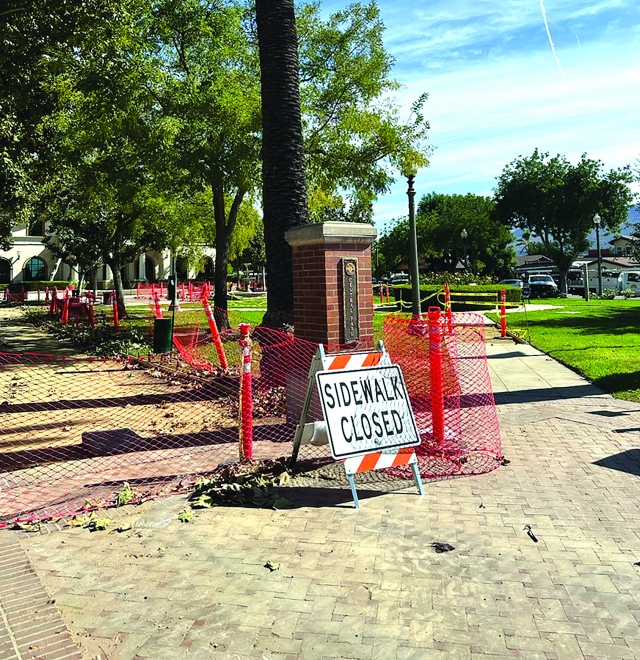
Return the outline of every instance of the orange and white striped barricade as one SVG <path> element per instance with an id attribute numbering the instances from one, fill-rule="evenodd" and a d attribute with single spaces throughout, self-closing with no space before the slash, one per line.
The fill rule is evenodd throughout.
<path id="1" fill-rule="evenodd" d="M 387 451 L 373 452 L 364 455 L 345 459 L 345 471 L 351 487 L 355 508 L 359 508 L 359 502 L 355 482 L 354 475 L 372 470 L 410 466 L 412 470 L 418 491 L 422 497 L 424 494 L 424 488 L 418 466 L 416 454 L 414 448 L 402 448 L 396 451 L 391 450 Z"/>
<path id="2" fill-rule="evenodd" d="M 359 507 L 354 478 L 356 473 L 373 469 L 411 464 L 414 449 L 421 441 L 400 367 L 392 363 L 381 341 L 377 352 L 326 355 L 322 345 L 318 346 L 309 374 L 309 384 L 294 442 L 292 460 L 294 464 L 304 435 L 313 441 L 325 432 L 333 458 L 337 460 L 358 459 L 344 464 L 354 498 L 354 507 Z M 318 390 L 324 421 L 307 425 L 306 421 L 314 388 Z M 419 472 L 416 478 L 418 492 L 423 493 Z M 411 456 L 399 450 L 409 449 Z M 364 457 L 374 454 L 376 458 L 368 459 Z"/>
<path id="3" fill-rule="evenodd" d="M 307 424 L 307 419 L 314 389 L 316 388 L 315 375 L 318 371 L 344 369 L 348 367 L 357 369 L 391 364 L 390 358 L 384 347 L 383 342 L 379 341 L 378 351 L 329 355 L 325 353 L 323 345 L 319 344 L 310 368 L 308 385 L 299 423 L 294 438 L 291 462 L 292 466 L 295 465 L 301 444 L 328 444 L 328 438 L 326 434 L 326 425 L 324 421 L 318 421 Z"/>

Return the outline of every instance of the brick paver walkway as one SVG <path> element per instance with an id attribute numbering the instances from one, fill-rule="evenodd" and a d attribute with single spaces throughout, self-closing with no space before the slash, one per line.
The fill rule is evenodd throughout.
<path id="1" fill-rule="evenodd" d="M 0 545 L 0 660 L 52 660 L 56 659 L 81 660 L 81 655 L 74 644 L 53 601 L 45 590 L 15 536 L 3 533 Z"/>
<path id="2" fill-rule="evenodd" d="M 217 508 L 198 512 L 193 523 L 181 524 L 176 517 L 185 502 L 177 497 L 113 513 L 116 522 L 132 522 L 132 529 L 119 534 L 70 528 L 51 534 L 23 537 L 20 541 L 86 658 L 131 659 L 302 659 L 345 658 L 393 660 L 519 658 L 529 660 L 640 659 L 640 482 L 640 405 L 614 400 L 529 347 L 497 342 L 488 348 L 507 465 L 487 475 L 427 483 L 423 499 L 413 490 L 384 492 L 390 485 L 382 479 L 360 487 L 361 510 L 352 509 L 346 482 L 318 480 L 317 487 L 292 488 L 287 495 L 295 506 L 283 511 Z M 456 550 L 437 555 L 431 543 L 449 542 Z M 274 572 L 264 566 L 269 561 L 280 565 Z"/>

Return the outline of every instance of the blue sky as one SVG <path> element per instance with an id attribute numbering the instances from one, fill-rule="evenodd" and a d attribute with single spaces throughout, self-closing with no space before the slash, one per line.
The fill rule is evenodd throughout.
<path id="1" fill-rule="evenodd" d="M 427 192 L 490 194 L 504 166 L 520 155 L 530 155 L 536 147 L 553 155 L 560 153 L 575 163 L 585 151 L 590 158 L 602 160 L 607 169 L 635 164 L 640 155 L 640 2 L 633 0 L 377 0 L 386 30 L 385 47 L 395 59 L 394 78 L 404 86 L 398 98 L 406 108 L 423 91 L 430 93 L 425 112 L 431 123 L 430 142 L 434 150 L 429 168 L 419 171 L 415 184 L 418 199 Z M 393 219 L 407 214 L 406 181 L 401 181 L 374 205 L 374 215 L 379 231 Z M 322 6 L 327 13 L 344 7 L 349 3 L 326 0 Z"/>

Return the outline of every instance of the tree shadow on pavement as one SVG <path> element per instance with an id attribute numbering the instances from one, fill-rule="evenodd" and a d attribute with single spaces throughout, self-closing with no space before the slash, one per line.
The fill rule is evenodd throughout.
<path id="1" fill-rule="evenodd" d="M 616 454 L 615 454 L 593 462 L 593 464 L 603 467 L 620 471 L 640 477 L 640 449 L 635 448 Z"/>

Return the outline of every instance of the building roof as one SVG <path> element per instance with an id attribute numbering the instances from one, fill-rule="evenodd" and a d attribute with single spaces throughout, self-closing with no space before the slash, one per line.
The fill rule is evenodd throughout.
<path id="1" fill-rule="evenodd" d="M 620 241 L 624 241 L 625 243 L 629 243 L 629 242 L 633 243 L 639 240 L 636 236 L 628 235 L 620 235 L 609 241 L 609 244 L 614 245 L 618 242 Z"/>
<path id="2" fill-rule="evenodd" d="M 527 266 L 532 265 L 541 265 L 543 266 L 552 265 L 552 260 L 547 257 L 543 255 L 517 255 L 516 260 L 519 267 Z"/>

